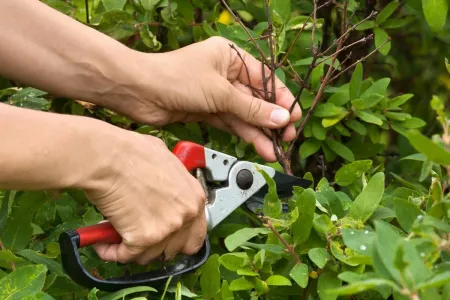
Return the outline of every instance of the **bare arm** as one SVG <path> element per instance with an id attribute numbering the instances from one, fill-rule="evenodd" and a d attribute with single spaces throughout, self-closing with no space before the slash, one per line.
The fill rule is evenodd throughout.
<path id="1" fill-rule="evenodd" d="M 109 145 L 103 142 L 108 134 L 111 138 L 113 134 L 112 127 L 99 121 L 82 117 L 62 115 L 19 108 L 0 103 L 0 135 L 3 141 L 0 150 L 0 189 L 15 189 L 32 190 L 74 188 L 89 188 L 89 181 L 99 176 L 100 166 L 108 164 L 113 157 L 101 155 Z M 100 134 L 93 132 L 92 128 L 96 129 Z M 113 138 L 110 143 L 114 143 Z"/>
<path id="2" fill-rule="evenodd" d="M 135 96 L 134 89 L 135 71 L 133 65 L 138 63 L 134 58 L 135 52 L 111 38 L 47 6 L 39 1 L 31 0 L 0 0 L 0 39 L 2 43 L 0 50 L 0 74 L 55 94 L 87 101 L 108 107 L 120 109 L 125 99 Z"/>

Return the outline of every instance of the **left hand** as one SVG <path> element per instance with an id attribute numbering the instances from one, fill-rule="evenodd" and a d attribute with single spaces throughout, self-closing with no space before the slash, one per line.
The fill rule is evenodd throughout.
<path id="1" fill-rule="evenodd" d="M 139 68 L 143 67 L 148 73 L 142 76 L 138 90 L 139 100 L 127 103 L 122 112 L 134 119 L 147 124 L 162 125 L 172 122 L 182 122 L 205 121 L 214 126 L 241 137 L 247 142 L 253 144 L 259 154 L 267 161 L 276 161 L 272 142 L 260 128 L 276 129 L 288 126 L 283 137 L 284 141 L 291 141 L 295 136 L 295 128 L 293 124 L 301 118 L 301 110 L 298 103 L 290 116 L 288 110 L 295 98 L 289 90 L 280 80 L 276 77 L 276 105 L 262 99 L 262 93 L 258 93 L 260 98 L 253 97 L 251 89 L 247 86 L 249 82 L 247 72 L 242 60 L 230 46 L 231 42 L 221 37 L 214 37 L 207 40 L 193 44 L 172 52 L 151 54 L 137 52 Z M 252 87 L 263 90 L 261 63 L 249 54 L 235 45 L 248 67 Z M 270 71 L 266 66 L 265 77 L 269 77 Z M 269 92 L 271 91 L 271 81 L 267 84 Z"/>

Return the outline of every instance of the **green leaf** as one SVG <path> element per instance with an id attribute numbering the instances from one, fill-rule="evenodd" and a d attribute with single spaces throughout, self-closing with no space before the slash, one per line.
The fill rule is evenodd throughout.
<path id="1" fill-rule="evenodd" d="M 373 83 L 368 89 L 364 91 L 360 98 L 364 99 L 372 95 L 373 94 L 385 95 L 387 88 L 390 82 L 390 78 L 382 78 Z"/>
<path id="2" fill-rule="evenodd" d="M 386 55 L 388 54 L 391 48 L 391 41 L 386 42 L 389 38 L 389 37 L 385 30 L 379 27 L 376 27 L 375 29 L 374 27 L 375 45 L 377 47 L 382 47 L 377 50 L 381 53 L 381 54 Z"/>
<path id="3" fill-rule="evenodd" d="M 414 204 L 406 200 L 399 198 L 394 198 L 393 200 L 394 208 L 396 215 L 398 221 L 402 229 L 409 233 L 412 229 L 412 226 L 417 217 L 424 214 L 422 210 Z"/>
<path id="4" fill-rule="evenodd" d="M 233 251 L 247 241 L 259 235 L 260 234 L 267 234 L 271 231 L 270 230 L 266 228 L 243 228 L 230 235 L 225 238 L 225 245 L 228 250 L 229 251 Z"/>
<path id="5" fill-rule="evenodd" d="M 322 126 L 325 128 L 332 126 L 336 124 L 348 115 L 350 113 L 346 110 L 341 110 L 340 114 L 338 116 L 327 118 L 323 118 L 322 121 Z"/>
<path id="6" fill-rule="evenodd" d="M 445 166 L 450 165 L 450 152 L 445 150 L 445 149 L 432 141 L 418 131 L 413 129 L 408 131 L 407 137 L 412 146 L 418 151 L 426 155 L 428 159 L 437 163 Z"/>
<path id="7" fill-rule="evenodd" d="M 265 196 L 264 199 L 263 210 L 263 214 L 268 217 L 276 218 L 280 216 L 282 211 L 282 204 L 279 198 L 278 197 L 276 186 L 274 179 L 269 176 L 265 171 L 261 169 L 260 172 L 262 174 L 266 181 L 268 185 L 268 192 Z"/>
<path id="8" fill-rule="evenodd" d="M 99 213 L 97 212 L 95 208 L 91 206 L 88 209 L 83 216 L 83 220 L 86 226 L 88 226 L 96 224 L 103 220 L 103 216 Z"/>
<path id="9" fill-rule="evenodd" d="M 304 288 L 307 286 L 309 278 L 308 273 L 308 267 L 306 264 L 302 263 L 300 264 L 296 264 L 291 270 L 289 274 L 292 279 L 301 287 Z"/>
<path id="10" fill-rule="evenodd" d="M 319 150 L 322 143 L 322 142 L 314 138 L 309 138 L 303 143 L 302 143 L 299 149 L 300 157 L 301 159 L 305 159 L 310 156 L 317 152 Z"/>
<path id="11" fill-rule="evenodd" d="M 287 278 L 283 276 L 279 275 L 273 275 L 271 276 L 265 280 L 267 285 L 278 286 L 290 286 L 292 285 L 291 281 Z"/>
<path id="12" fill-rule="evenodd" d="M 340 108 L 331 103 L 322 103 L 318 105 L 317 105 L 313 112 L 313 116 L 324 118 L 322 117 L 330 117 L 338 115 L 340 112 L 341 111 Z"/>
<path id="13" fill-rule="evenodd" d="M 417 129 L 422 127 L 426 125 L 426 122 L 421 119 L 415 117 L 411 117 L 411 118 L 399 123 L 402 127 L 409 129 Z"/>
<path id="14" fill-rule="evenodd" d="M 446 271 L 448 272 L 441 273 L 436 275 L 430 279 L 422 283 L 417 285 L 417 289 L 428 289 L 430 288 L 443 286 L 445 284 L 450 283 L 450 271 Z"/>
<path id="15" fill-rule="evenodd" d="M 361 85 L 363 77 L 363 69 L 362 64 L 360 61 L 356 66 L 354 71 L 353 72 L 349 86 L 349 93 L 350 99 L 355 99 L 359 96 L 360 92 Z"/>
<path id="16" fill-rule="evenodd" d="M 130 295 L 134 293 L 147 292 L 157 292 L 157 290 L 152 287 L 146 286 L 138 286 L 136 287 L 126 288 L 113 293 L 108 294 L 99 299 L 102 300 L 115 300 L 124 299 L 126 295 Z"/>
<path id="17" fill-rule="evenodd" d="M 370 256 L 372 252 L 372 246 L 375 233 L 367 230 L 361 230 L 350 228 L 342 228 L 342 235 L 345 245 L 356 252 L 360 254 Z"/>
<path id="18" fill-rule="evenodd" d="M 323 141 L 324 139 L 325 141 L 326 136 L 326 132 L 327 130 L 323 126 L 318 119 L 314 119 L 312 123 L 312 133 L 315 139 Z"/>
<path id="19" fill-rule="evenodd" d="M 230 291 L 235 291 L 250 290 L 254 288 L 255 287 L 253 283 L 249 281 L 244 277 L 241 277 L 236 279 L 231 282 L 229 287 Z"/>
<path id="20" fill-rule="evenodd" d="M 355 119 L 352 119 L 345 122 L 346 126 L 353 130 L 359 134 L 361 135 L 365 135 L 367 134 L 367 130 L 365 126 L 361 123 Z"/>
<path id="21" fill-rule="evenodd" d="M 18 200 L 15 207 L 12 208 L 11 214 L 5 225 L 4 231 L 0 233 L 1 238 L 6 248 L 15 251 L 24 249 L 28 244 L 32 238 L 33 232 L 31 225 L 35 213 L 46 200 L 46 194 L 43 192 L 24 192 Z"/>
<path id="22" fill-rule="evenodd" d="M 372 160 L 358 160 L 346 165 L 345 165 L 338 170 L 335 175 L 335 181 L 338 185 L 343 186 L 348 186 L 370 169 L 372 165 Z"/>
<path id="23" fill-rule="evenodd" d="M 356 198 L 348 213 L 349 217 L 360 220 L 364 222 L 369 218 L 378 206 L 384 193 L 384 186 L 385 178 L 384 173 L 378 171 L 371 179 L 363 190 Z"/>
<path id="24" fill-rule="evenodd" d="M 219 266 L 220 268 L 219 255 L 215 254 L 209 257 L 205 264 L 201 267 L 200 286 L 202 291 L 202 295 L 208 298 L 213 298 L 220 290 L 220 275 Z"/>
<path id="25" fill-rule="evenodd" d="M 115 9 L 122 10 L 127 0 L 102 0 L 103 6 L 104 6 L 106 10 L 110 10 Z"/>
<path id="26" fill-rule="evenodd" d="M 24 249 L 22 250 L 17 252 L 17 254 L 27 259 L 36 264 L 41 264 L 46 265 L 49 270 L 49 271 L 53 272 L 59 276 L 65 276 L 67 275 L 63 272 L 62 267 L 58 262 L 45 256 L 30 249 Z"/>
<path id="27" fill-rule="evenodd" d="M 317 285 L 317 289 L 319 294 L 320 300 L 335 300 L 337 299 L 337 295 L 335 295 L 328 292 L 341 286 L 342 285 L 342 281 L 338 278 L 336 273 L 329 271 L 324 271 L 319 277 Z"/>
<path id="28" fill-rule="evenodd" d="M 376 25 L 375 21 L 371 20 L 367 20 L 365 21 L 356 27 L 357 28 L 355 29 L 360 31 L 374 28 Z"/>
<path id="29" fill-rule="evenodd" d="M 233 294 L 229 287 L 229 284 L 227 280 L 223 280 L 222 282 L 221 295 L 223 300 L 228 300 L 233 299 Z"/>
<path id="30" fill-rule="evenodd" d="M 279 23 L 285 23 L 289 20 L 291 12 L 291 1 L 289 0 L 274 0 L 270 1 L 270 6 L 273 12 L 273 13 L 279 21 Z"/>
<path id="31" fill-rule="evenodd" d="M 353 113 L 355 113 L 355 115 L 365 122 L 375 124 L 381 126 L 383 123 L 383 121 L 379 118 L 371 113 L 365 111 L 361 111 L 357 110 Z"/>
<path id="32" fill-rule="evenodd" d="M 236 272 L 238 275 L 249 276 L 258 276 L 259 274 L 251 269 L 251 267 L 247 267 L 245 268 L 241 268 L 236 270 Z"/>
<path id="33" fill-rule="evenodd" d="M 247 253 L 243 252 L 237 252 L 235 253 L 227 253 L 222 255 L 219 260 L 222 265 L 227 269 L 231 271 L 235 272 L 239 269 L 246 266 L 250 262 L 250 258 L 248 257 Z"/>
<path id="34" fill-rule="evenodd" d="M 99 291 L 98 289 L 94 287 L 94 288 L 91 289 L 88 295 L 88 300 L 98 300 L 97 293 Z"/>
<path id="35" fill-rule="evenodd" d="M 447 58 L 445 58 L 445 65 L 448 72 L 450 73 L 450 65 Z"/>
<path id="36" fill-rule="evenodd" d="M 336 92 L 328 99 L 327 103 L 330 103 L 335 105 L 336 106 L 342 106 L 351 100 L 348 89 L 344 89 L 346 90 L 340 90 Z"/>
<path id="37" fill-rule="evenodd" d="M 153 11 L 153 10 L 159 2 L 163 1 L 161 0 L 140 0 L 141 4 L 145 10 L 149 11 Z"/>
<path id="38" fill-rule="evenodd" d="M 313 248 L 308 251 L 308 255 L 311 260 L 312 261 L 321 269 L 323 269 L 330 258 L 330 256 L 328 252 L 325 248 Z"/>
<path id="39" fill-rule="evenodd" d="M 343 144 L 335 140 L 328 139 L 325 141 L 327 145 L 333 152 L 347 160 L 353 162 L 355 159 L 353 152 L 346 146 Z"/>
<path id="40" fill-rule="evenodd" d="M 0 299 L 4 299 L 13 300 L 15 299 L 20 300 L 27 296 L 35 294 L 40 292 L 44 285 L 47 268 L 45 265 L 28 265 L 17 269 L 1 279 L 0 280 Z"/>
<path id="41" fill-rule="evenodd" d="M 147 47 L 153 51 L 158 51 L 162 48 L 162 44 L 153 33 L 148 25 L 147 25 L 140 27 L 139 34 L 143 42 Z"/>
<path id="42" fill-rule="evenodd" d="M 441 32 L 444 27 L 446 23 L 448 10 L 448 2 L 445 0 L 421 0 L 422 7 L 425 18 L 431 30 L 436 33 Z"/>
<path id="43" fill-rule="evenodd" d="M 411 94 L 404 94 L 394 98 L 388 102 L 388 109 L 390 109 L 398 107 L 404 104 L 405 103 L 415 95 Z"/>
<path id="44" fill-rule="evenodd" d="M 52 199 L 47 200 L 44 205 L 37 210 L 35 217 L 35 222 L 40 225 L 42 226 L 50 223 L 54 221 L 56 214 L 56 202 Z"/>
<path id="45" fill-rule="evenodd" d="M 8 191 L 5 195 L 5 196 L 2 200 L 0 208 L 0 233 L 2 232 L 4 225 L 5 225 L 8 218 L 10 212 L 10 208 L 14 200 L 16 193 L 15 191 Z"/>
<path id="46" fill-rule="evenodd" d="M 378 278 L 369 279 L 362 281 L 355 282 L 348 285 L 343 286 L 336 289 L 329 289 L 329 293 L 337 296 L 340 295 L 354 295 L 360 293 L 364 291 L 371 290 L 375 289 L 377 287 L 381 287 L 388 286 L 393 288 L 398 291 L 401 289 L 393 282 L 389 280 Z"/>
<path id="47" fill-rule="evenodd" d="M 291 227 L 292 232 L 294 241 L 297 245 L 305 243 L 308 239 L 310 235 L 313 224 L 316 202 L 315 191 L 309 188 L 300 193 L 294 192 L 293 199 L 295 202 L 298 209 L 299 215 L 297 219 Z"/>
<path id="48" fill-rule="evenodd" d="M 3 250 L 1 251 L 0 252 L 0 267 L 7 269 L 11 269 L 11 267 L 10 262 L 11 262 L 15 263 L 16 267 L 18 264 L 22 264 L 26 261 L 20 257 L 17 256 L 12 252 L 8 250 Z"/>
<path id="49" fill-rule="evenodd" d="M 384 23 L 393 13 L 397 8 L 400 2 L 394 1 L 386 5 L 377 16 L 376 21 L 377 24 L 380 25 Z"/>
<path id="50" fill-rule="evenodd" d="M 97 25 L 97 29 L 100 31 L 117 40 L 121 40 L 133 36 L 137 31 L 134 25 L 134 19 L 132 15 L 128 12 L 123 10 L 109 10 L 102 14 L 102 17 L 99 24 Z"/>

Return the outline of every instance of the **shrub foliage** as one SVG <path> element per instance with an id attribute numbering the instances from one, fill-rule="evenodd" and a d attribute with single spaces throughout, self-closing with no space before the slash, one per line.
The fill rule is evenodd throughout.
<path id="1" fill-rule="evenodd" d="M 450 171 L 448 96 L 450 66 L 446 58 L 450 39 L 447 22 L 448 3 L 444 0 L 368 1 L 356 0 L 274 0 L 192 1 L 176 0 L 44 0 L 47 4 L 139 51 L 148 52 L 170 51 L 215 36 L 226 37 L 265 63 L 297 97 L 303 111 L 303 117 L 297 125 L 298 137 L 294 143 L 282 144 L 275 131 L 273 141 L 277 147 L 278 162 L 269 164 L 277 169 L 313 181 L 307 189 L 295 187 L 293 197 L 278 200 L 274 183 L 267 177 L 270 188 L 264 200 L 263 214 L 253 215 L 240 207 L 209 235 L 213 252 L 202 267 L 178 280 L 170 280 L 162 287 L 141 286 L 110 293 L 78 286 L 61 269 L 58 236 L 62 231 L 96 223 L 104 218 L 87 201 L 82 191 L 0 191 L 0 299 L 7 299 L 256 299 L 444 299 L 450 299 L 450 212 L 449 181 Z M 0 83 L 0 100 L 19 107 L 99 118 L 120 127 L 161 138 L 171 147 L 179 140 L 189 140 L 247 160 L 263 163 L 252 147 L 240 139 L 201 123 L 171 124 L 162 128 L 136 123 L 108 110 L 76 99 L 58 98 L 45 92 L 2 79 Z M 79 250 L 85 267 L 98 277 L 107 278 L 162 267 L 156 263 L 152 266 L 122 265 L 102 262 L 89 247 Z M 270 73 L 265 84 L 271 84 Z M 274 100 L 266 90 L 269 102 Z"/>

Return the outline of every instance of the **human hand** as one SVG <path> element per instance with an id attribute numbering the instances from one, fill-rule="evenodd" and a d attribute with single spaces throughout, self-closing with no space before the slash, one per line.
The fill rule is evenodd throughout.
<path id="1" fill-rule="evenodd" d="M 122 238 L 121 244 L 98 244 L 93 246 L 101 259 L 108 261 L 116 261 L 121 263 L 134 262 L 144 265 L 164 254 L 165 258 L 169 260 L 179 253 L 191 255 L 197 252 L 203 244 L 206 234 L 206 219 L 204 210 L 206 198 L 205 194 L 199 182 L 188 172 L 183 164 L 172 154 L 161 140 L 151 136 L 140 135 L 136 133 L 111 128 L 104 130 L 95 130 L 100 132 L 97 143 L 105 142 L 106 151 L 113 154 L 104 163 L 102 171 L 96 172 L 82 184 L 88 198 L 111 223 Z"/>
<path id="2" fill-rule="evenodd" d="M 129 116 L 136 120 L 151 124 L 162 125 L 172 122 L 178 122 L 206 121 L 214 126 L 239 136 L 249 143 L 253 143 L 257 152 L 267 161 L 276 161 L 272 142 L 260 128 L 276 129 L 288 125 L 283 138 L 286 142 L 293 140 L 295 136 L 295 128 L 293 124 L 301 118 L 301 109 L 297 104 L 290 117 L 288 110 L 295 98 L 289 90 L 280 80 L 276 77 L 276 105 L 265 101 L 259 91 L 260 98 L 254 98 L 248 84 L 259 90 L 263 90 L 261 63 L 246 52 L 235 45 L 236 49 L 240 52 L 248 68 L 250 76 L 250 82 L 244 65 L 234 49 L 230 47 L 231 42 L 223 38 L 215 37 L 202 42 L 192 44 L 178 50 L 166 53 L 150 54 L 137 53 L 139 65 L 148 68 L 148 74 L 141 78 L 141 85 L 137 92 L 140 96 L 138 101 L 128 102 L 123 108 Z M 267 77 L 271 73 L 267 67 L 264 75 Z M 271 92 L 271 83 L 267 86 Z"/>

